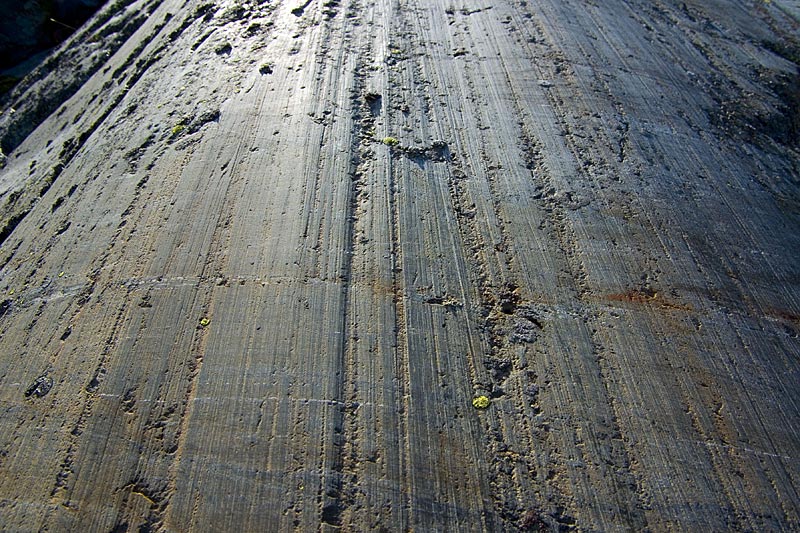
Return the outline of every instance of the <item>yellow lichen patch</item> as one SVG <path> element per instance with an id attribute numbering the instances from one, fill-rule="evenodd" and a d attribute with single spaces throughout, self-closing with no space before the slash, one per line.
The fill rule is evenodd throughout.
<path id="1" fill-rule="evenodd" d="M 210 324 L 210 320 L 209 319 L 204 317 L 205 318 L 201 318 L 199 322 L 200 326 L 205 327 L 209 325 Z"/>
<path id="2" fill-rule="evenodd" d="M 382 139 L 382 143 L 388 146 L 396 146 L 399 144 L 399 140 L 393 137 L 386 137 Z"/>
<path id="3" fill-rule="evenodd" d="M 487 408 L 490 404 L 490 399 L 484 395 L 475 397 L 472 401 L 472 406 L 478 409 L 483 409 Z"/>

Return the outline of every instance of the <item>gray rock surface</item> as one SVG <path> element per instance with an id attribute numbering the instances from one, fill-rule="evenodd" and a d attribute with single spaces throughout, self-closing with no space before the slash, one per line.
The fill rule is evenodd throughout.
<path id="1" fill-rule="evenodd" d="M 371 530 L 788 531 L 800 529 L 800 386 L 800 185 L 797 21 L 790 2 L 639 0 L 340 1 L 134 0 L 107 5 L 2 103 L 0 143 L 7 159 L 0 175 L 0 519 L 6 531 L 200 531 Z M 484 410 L 472 406 L 481 395 L 490 401 Z"/>

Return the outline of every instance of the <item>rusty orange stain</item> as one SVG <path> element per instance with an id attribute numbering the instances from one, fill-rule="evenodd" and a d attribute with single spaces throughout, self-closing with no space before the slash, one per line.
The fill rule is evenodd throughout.
<path id="1" fill-rule="evenodd" d="M 695 311 L 692 305 L 671 301 L 663 297 L 659 292 L 652 289 L 634 289 L 623 293 L 613 293 L 605 295 L 604 299 L 617 302 L 625 302 L 650 305 L 665 309 L 688 311 Z"/>

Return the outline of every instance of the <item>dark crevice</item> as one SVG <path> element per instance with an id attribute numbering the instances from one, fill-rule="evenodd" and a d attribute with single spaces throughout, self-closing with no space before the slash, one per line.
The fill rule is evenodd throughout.
<path id="1" fill-rule="evenodd" d="M 16 214 L 9 219 L 0 231 L 0 247 L 2 245 L 15 229 L 21 221 L 25 218 L 32 208 L 27 209 Z"/>
<path id="2" fill-rule="evenodd" d="M 305 9 L 311 4 L 312 0 L 308 0 L 299 6 L 291 10 L 291 13 L 297 17 L 301 17 L 304 13 Z"/>

